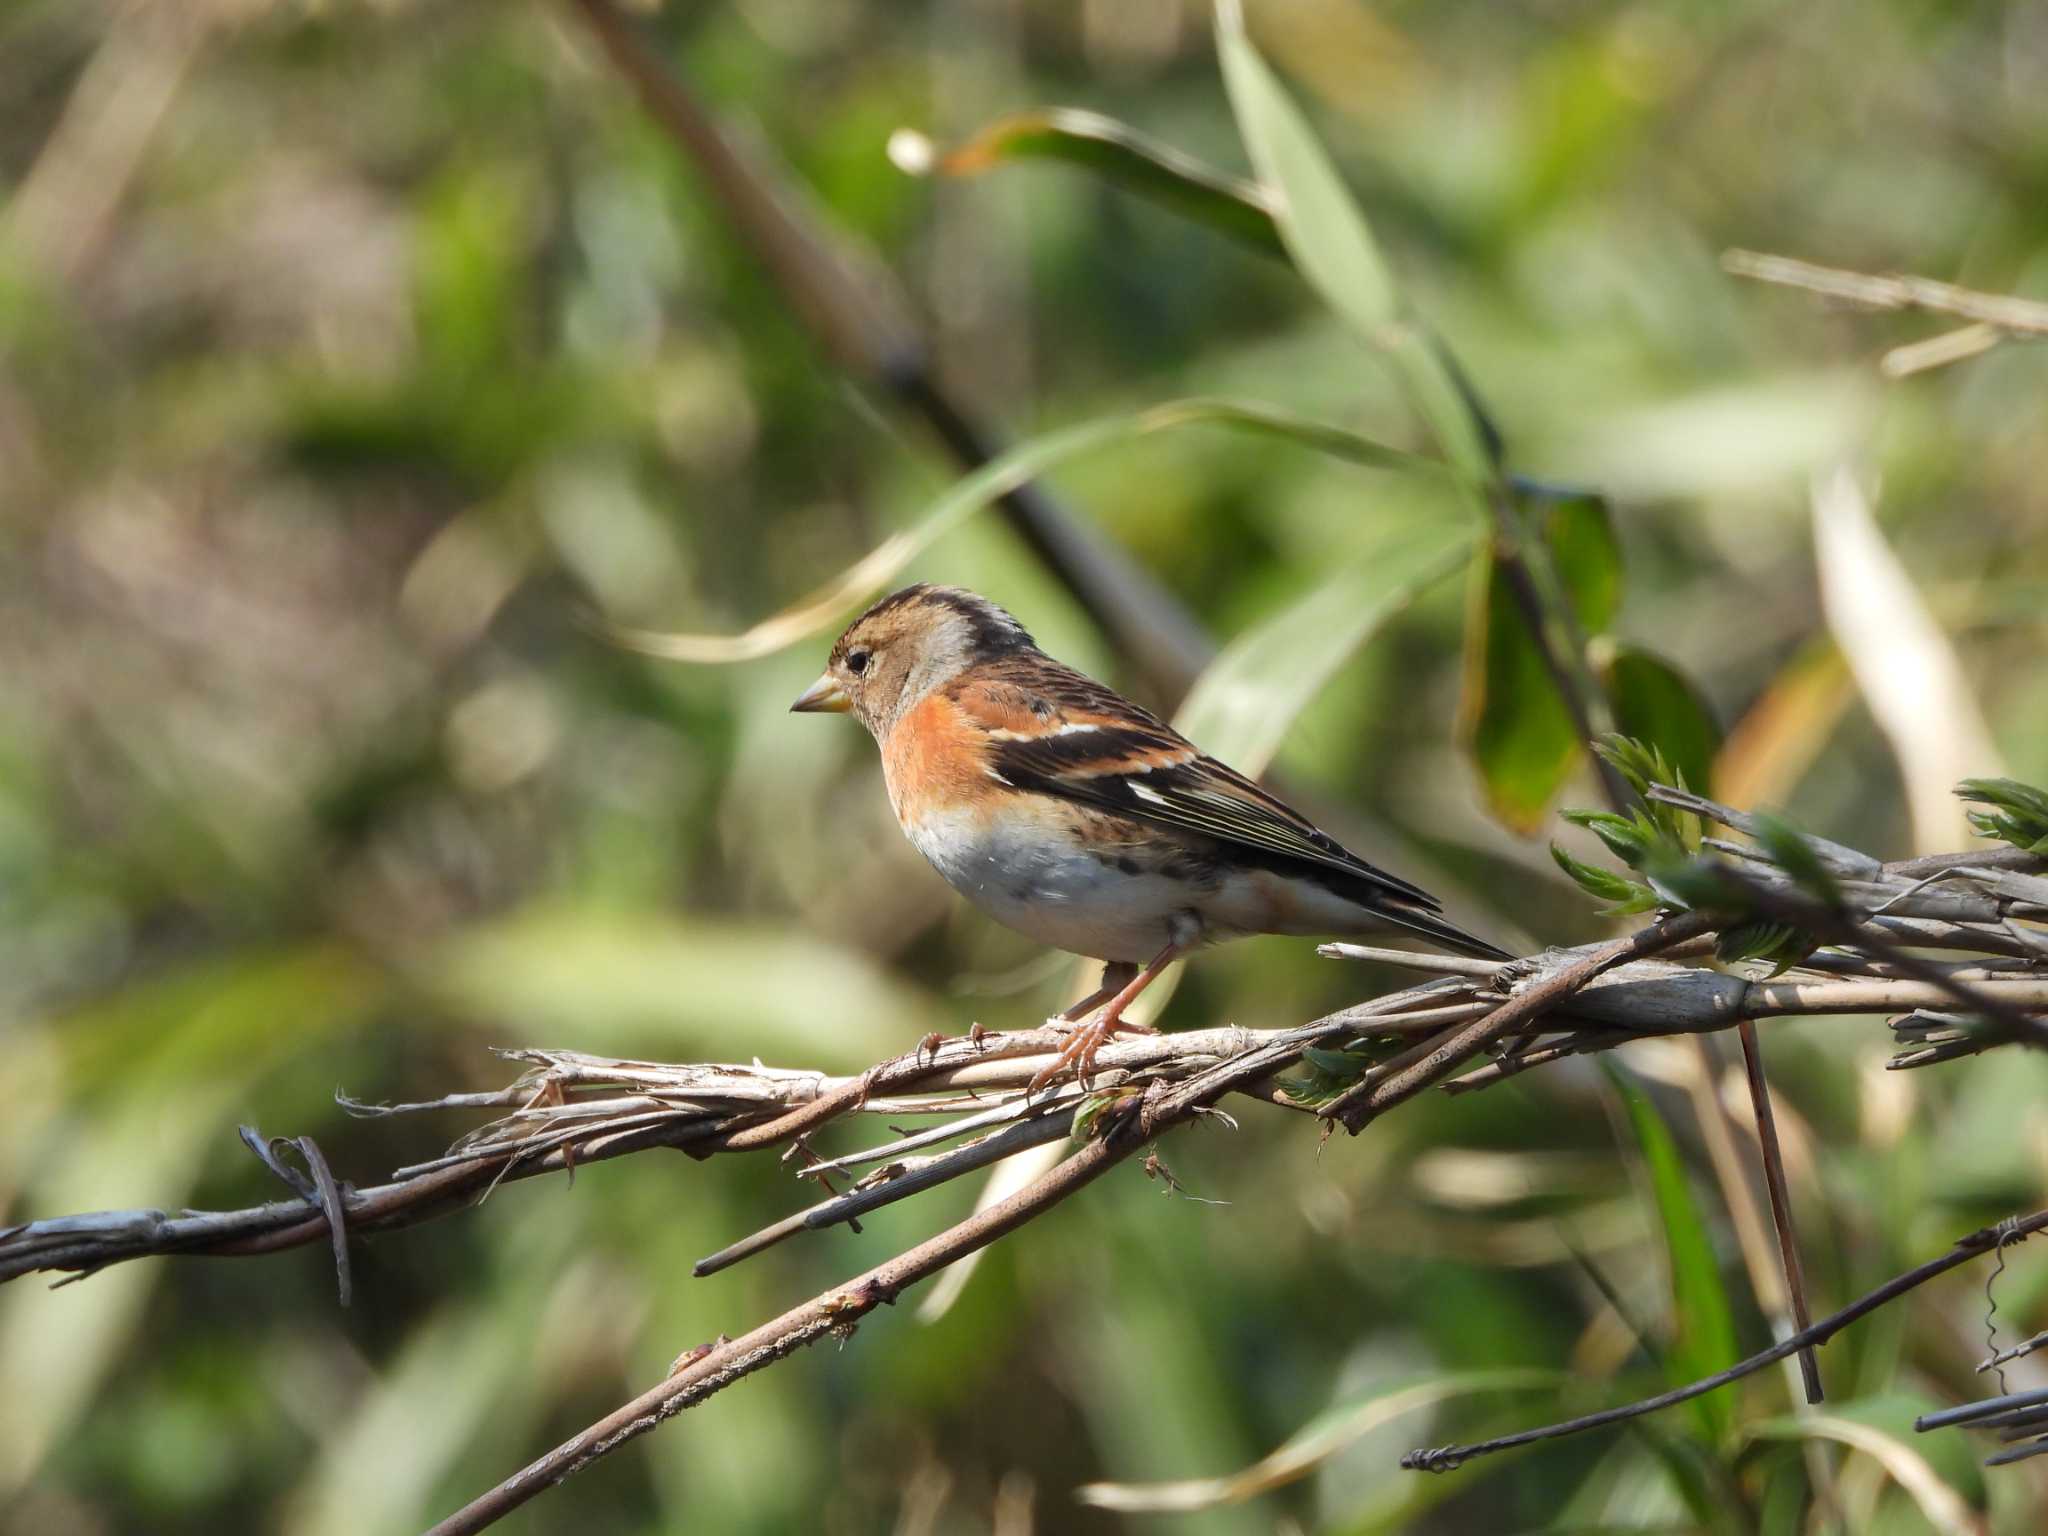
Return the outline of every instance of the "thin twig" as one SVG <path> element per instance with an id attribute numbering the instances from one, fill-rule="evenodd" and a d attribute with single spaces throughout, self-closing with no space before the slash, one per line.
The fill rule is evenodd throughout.
<path id="1" fill-rule="evenodd" d="M 922 1279 L 984 1247 L 1070 1195 L 1172 1128 L 1207 1112 L 1215 1097 L 1269 1074 L 1288 1059 L 1288 1047 L 1274 1041 L 1171 1089 L 1151 1092 L 1106 1123 L 1094 1140 L 1016 1193 L 841 1286 L 836 1286 L 738 1339 L 716 1346 L 681 1371 L 553 1450 L 431 1529 L 427 1536 L 458 1536 L 479 1531 L 595 1460 L 749 1374 L 829 1334 L 847 1336 L 862 1317 Z"/>
<path id="2" fill-rule="evenodd" d="M 1826 1343 L 1833 1335 L 1885 1304 L 1995 1247 L 2007 1223 L 1981 1230 L 1960 1239 L 1949 1252 L 1879 1286 L 1846 1307 L 1765 1350 L 1708 1377 L 1637 1402 L 1481 1442 L 1412 1451 L 1401 1459 L 1404 1469 L 1446 1472 L 1478 1457 L 1641 1417 L 1716 1390 L 1807 1348 Z M 2048 1211 L 2039 1211 L 2011 1224 L 2011 1233 L 2020 1238 L 2048 1228 Z M 1930 1416 L 1920 1427 L 1933 1428 L 1939 1416 Z"/>
<path id="3" fill-rule="evenodd" d="M 744 1335 L 720 1345 L 538 1459 L 432 1527 L 427 1536 L 465 1536 L 485 1528 L 598 1459 L 739 1380 L 827 1336 L 846 1337 L 874 1307 L 893 1302 L 904 1289 L 994 1241 L 1102 1175 L 1143 1144 L 1132 1137 L 1104 1138 L 1091 1142 L 1024 1189 L 846 1283 L 834 1287 Z"/>
<path id="4" fill-rule="evenodd" d="M 1930 983 L 1964 1008 L 2000 1023 L 2014 1038 L 2048 1046 L 2048 1027 L 1979 985 L 1958 979 L 1955 973 L 1924 960 L 1883 935 L 1873 931 L 1860 915 L 1808 897 L 1791 887 L 1760 881 L 1732 869 L 1723 869 L 1723 877 L 1738 888 L 1763 916 L 1825 936 L 1833 942 L 1858 946 L 1874 952 L 1908 976 Z"/>
<path id="5" fill-rule="evenodd" d="M 1433 974 L 1492 977 L 1505 965 L 1513 963 L 1465 956 L 1377 947 L 1347 942 L 1321 944 L 1316 952 L 1323 957 L 1377 963 Z"/>
<path id="6" fill-rule="evenodd" d="M 1419 1056 L 1383 1078 L 1363 1080 L 1318 1111 L 1326 1118 L 1338 1120 L 1355 1135 L 1375 1116 L 1432 1085 L 1515 1028 L 1571 997 L 1603 972 L 1625 962 L 1651 954 L 1711 929 L 1709 918 L 1689 913 L 1662 919 L 1631 935 L 1592 947 L 1537 981 L 1526 985 L 1486 1016 L 1448 1032 Z"/>
<path id="7" fill-rule="evenodd" d="M 1765 1077 L 1760 1047 L 1753 1021 L 1744 1018 L 1737 1026 L 1753 1108 L 1782 1268 L 1796 1331 L 1802 1332 L 1812 1325 L 1801 1258 L 1792 1224 L 1789 1193 L 1771 1098 Z M 1807 1403 L 1816 1405 L 1825 1399 L 1814 1350 L 1806 1347 L 1797 1354 Z"/>
<path id="8" fill-rule="evenodd" d="M 1920 310 L 1945 314 L 1987 325 L 2015 335 L 2048 336 L 2048 304 L 2007 295 L 1990 294 L 1923 277 L 1893 274 L 1880 275 L 1818 265 L 1787 257 L 1733 249 L 1725 252 L 1720 265 L 1732 275 L 1783 286 L 1790 286 L 1874 310 Z"/>
<path id="9" fill-rule="evenodd" d="M 696 1262 L 691 1274 L 705 1278 L 800 1232 L 852 1221 L 864 1214 L 1021 1151 L 1059 1139 L 1070 1132 L 1065 1116 L 1049 1114 L 993 1133 L 943 1155 L 925 1159 L 917 1166 L 906 1166 L 889 1179 L 857 1187 L 773 1223 L 769 1227 Z"/>
<path id="10" fill-rule="evenodd" d="M 532 1069 L 497 1093 L 455 1093 L 427 1103 L 353 1110 L 378 1115 L 509 1107 L 503 1118 L 462 1138 L 455 1151 L 364 1189 L 339 1188 L 341 1216 L 352 1233 L 388 1230 L 467 1209 L 494 1186 L 662 1146 L 706 1156 L 788 1139 L 789 1115 L 822 1104 L 832 1112 L 795 1134 L 811 1134 L 838 1115 L 948 1115 L 963 1118 L 823 1163 L 825 1169 L 894 1158 L 1035 1112 L 1020 1092 L 1058 1047 L 1056 1033 L 1038 1029 L 942 1043 L 936 1051 L 912 1052 L 850 1078 L 750 1065 L 668 1065 L 535 1049 L 508 1053 Z M 1572 1055 L 1611 1048 L 1633 1037 L 1719 1031 L 1745 1018 L 1928 1010 L 1946 1005 L 1948 991 L 1932 982 L 1886 975 L 1758 980 L 1642 960 L 1602 973 L 1557 1006 L 1507 1022 L 1509 1035 L 1549 1034 L 1552 1040 L 1445 1084 L 1461 1093 Z M 303 1175 L 285 1165 L 301 1198 L 227 1213 L 130 1211 L 48 1219 L 0 1234 L 0 1281 L 33 1271 L 86 1270 L 151 1255 L 250 1255 L 333 1239 L 333 1227 Z M 1253 1031 L 1232 1026 L 1122 1039 L 1103 1048 L 1100 1083 L 1114 1084 L 1135 1073 L 1180 1079 L 1275 1044 L 1297 1054 L 1304 1045 L 1441 1028 L 1475 1013 L 1499 1023 L 1500 1002 L 1483 977 L 1435 978 L 1291 1029 Z M 1965 966 L 1944 971 L 1945 980 L 1966 979 L 1984 998 L 2033 1014 L 2048 1013 L 2048 977 Z M 1590 946 L 1515 963 L 1555 973 L 1595 952 Z M 1256 1096 L 1301 1110 L 1277 1090 L 1260 1088 Z M 1381 1087 L 1397 1068 L 1388 1063 L 1369 1082 Z M 1436 1047 L 1426 1039 L 1408 1065 Z"/>

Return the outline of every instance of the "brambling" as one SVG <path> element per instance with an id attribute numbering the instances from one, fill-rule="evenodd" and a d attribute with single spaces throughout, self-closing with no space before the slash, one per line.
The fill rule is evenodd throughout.
<path id="1" fill-rule="evenodd" d="M 1005 610 L 964 589 L 917 584 L 879 600 L 839 636 L 822 676 L 791 705 L 793 712 L 852 712 L 881 748 L 890 803 L 908 839 L 955 889 L 996 920 L 1045 944 L 1106 962 L 1101 987 L 1055 1021 L 1078 1024 L 1054 1062 L 1030 1085 L 1034 1091 L 1071 1063 L 1085 1080 L 1099 1046 L 1120 1030 L 1125 1009 L 1173 961 L 1209 943 L 1254 934 L 1354 936 L 1401 929 L 1465 953 L 1505 959 L 1505 953 L 1449 923 L 1427 892 L 1358 858 L 1273 795 L 1200 750 L 1153 714 L 1041 652 L 1023 626 Z"/>

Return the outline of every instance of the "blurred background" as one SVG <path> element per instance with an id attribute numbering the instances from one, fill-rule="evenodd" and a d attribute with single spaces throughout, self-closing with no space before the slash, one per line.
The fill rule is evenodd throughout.
<path id="1" fill-rule="evenodd" d="M 492 1044 L 857 1070 L 936 1028 L 1022 1026 L 1061 1004 L 1071 969 L 962 909 L 897 833 L 864 732 L 786 713 L 830 635 L 739 666 L 692 667 L 624 653 L 587 620 L 736 632 L 827 580 L 926 507 L 959 471 L 917 421 L 849 383 L 567 6 L 529 0 L 9 0 L 0 37 L 0 1221 L 108 1207 L 237 1207 L 279 1194 L 233 1129 L 316 1136 L 340 1177 L 365 1185 L 438 1151 L 467 1121 L 352 1122 L 333 1095 L 400 1101 L 505 1082 Z M 1474 375 L 1524 471 L 1614 495 L 1629 579 L 1618 630 L 1682 664 L 1730 731 L 1716 786 L 1887 858 L 1918 852 L 1913 775 L 1940 771 L 1877 725 L 1869 660 L 1821 607 L 1809 484 L 1848 461 L 1959 666 L 1925 706 L 1966 770 L 2048 781 L 2048 357 L 2020 345 L 1892 382 L 1876 359 L 1942 322 L 1837 311 L 1719 270 L 1732 245 L 2048 298 L 2048 4 L 1846 0 L 1465 5 L 1266 0 L 1250 28 L 1344 164 L 1409 291 Z M 1352 1141 L 1254 1106 L 1162 1148 L 1195 1202 L 1125 1169 L 994 1251 L 935 1322 L 904 1305 L 717 1398 L 506 1522 L 510 1531 L 1637 1531 L 1699 1528 L 1685 1424 L 1585 1437 L 1430 1480 L 1393 1469 L 1400 1449 L 1561 1416 L 1554 1391 L 1472 1393 L 1370 1427 L 1389 1390 L 1507 1366 L 1658 1382 L 1579 1254 L 1654 1335 L 1671 1309 L 1658 1228 L 1600 1074 L 1558 1068 L 1473 1097 L 1419 1101 Z M 681 1349 L 758 1322 L 964 1213 L 963 1183 L 694 1282 L 691 1261 L 794 1207 L 802 1192 L 774 1161 L 653 1154 L 502 1189 L 480 1210 L 357 1245 L 355 1307 L 339 1312 L 325 1252 L 130 1264 L 54 1293 L 31 1279 L 0 1291 L 0 1527 L 35 1532 L 397 1531 L 426 1524 L 658 1377 Z M 903 279 L 947 390 L 1017 435 L 1190 393 L 1238 395 L 1416 444 L 1391 385 L 1291 272 L 1063 166 L 916 180 L 885 154 L 899 127 L 954 144 L 1004 110 L 1086 105 L 1241 173 L 1205 8 L 1192 0 L 670 1 L 634 13 L 661 58 Z M 2048 1062 L 2008 1054 L 1892 1077 L 1875 1020 L 1765 1025 L 1816 1310 L 1828 1310 L 2003 1213 L 2040 1206 L 2048 1175 Z M 1578 942 L 1603 930 L 1544 850 L 1493 821 L 1457 736 L 1464 589 L 1435 585 L 1314 697 L 1277 755 L 1291 793 L 1486 932 Z M 1220 641 L 1282 609 L 1376 529 L 1421 513 L 1401 485 L 1288 445 L 1191 430 L 1111 447 L 1059 471 L 1055 489 Z M 1965 1270 L 1851 1331 L 1822 1356 L 1840 1412 L 1895 1437 L 1917 1410 L 1985 1393 L 1983 1269 Z M 1927 1530 L 1930 1510 L 1867 1455 L 1823 1454 L 1725 1428 L 1702 1473 L 1729 1530 Z M 974 587 L 1017 611 L 1053 653 L 1170 706 L 1000 517 L 982 513 L 927 550 L 910 574 Z M 1169 1023 L 1297 1023 L 1393 980 L 1271 938 L 1209 954 L 1186 972 Z M 1311 1475 L 1237 1503 L 1165 1518 L 1078 1505 L 1076 1486 L 1220 1476 L 1363 1404 Z M 1768 1341 L 1690 1106 L 1733 1091 L 1699 1056 L 1628 1052 L 1667 1108 L 1722 1260 L 1743 1353 Z M 1993 1530 L 2036 1530 L 2041 1462 L 1983 1475 L 1957 1436 L 1896 1442 Z M 2048 1323 L 2048 1263 L 2016 1249 L 1997 1285 L 2004 1342 Z M 1783 1422 L 1793 1399 L 1774 1373 L 1735 1394 L 1737 1423 Z"/>

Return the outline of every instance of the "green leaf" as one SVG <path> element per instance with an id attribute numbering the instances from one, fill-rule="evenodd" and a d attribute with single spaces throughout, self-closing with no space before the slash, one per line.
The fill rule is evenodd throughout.
<path id="1" fill-rule="evenodd" d="M 1497 552 L 1490 548 L 1480 552 L 1471 572 L 1459 734 L 1476 767 L 1491 812 L 1511 829 L 1533 836 L 1581 755 L 1575 726 L 1527 629 Z"/>
<path id="2" fill-rule="evenodd" d="M 1299 599 L 1234 639 L 1201 675 L 1175 718 L 1176 726 L 1205 749 L 1253 776 L 1263 771 L 1298 715 L 1350 656 L 1424 588 L 1453 571 L 1471 548 L 1477 531 L 1469 521 L 1447 518 L 1401 524 L 1381 531 L 1352 562 Z"/>
<path id="3" fill-rule="evenodd" d="M 1661 783 L 1678 787 L 1684 785 L 1655 746 L 1623 733 L 1608 733 L 1594 742 L 1594 752 L 1621 776 L 1639 796 L 1646 796 L 1651 785 Z"/>
<path id="4" fill-rule="evenodd" d="M 1472 486 L 1492 479 L 1497 455 L 1471 395 L 1430 336 L 1409 313 L 1370 226 L 1303 114 L 1247 37 L 1238 5 L 1227 0 L 1218 9 L 1218 46 L 1227 93 L 1249 157 L 1271 196 L 1281 239 L 1301 275 L 1367 344 L 1386 353 L 1397 369 L 1412 406 L 1427 425 L 1453 468 Z"/>
<path id="5" fill-rule="evenodd" d="M 1641 869 L 1657 855 L 1672 853 L 1659 829 L 1639 810 L 1625 814 L 1592 810 L 1570 810 L 1561 813 L 1562 819 L 1593 832 L 1617 858 L 1632 868 Z"/>
<path id="6" fill-rule="evenodd" d="M 918 519 L 809 595 L 739 635 L 659 632 L 611 625 L 605 631 L 616 643 L 652 656 L 702 664 L 729 664 L 774 654 L 837 623 L 853 607 L 878 591 L 930 546 L 972 514 L 1051 469 L 1083 454 L 1159 432 L 1204 423 L 1282 440 L 1367 467 L 1441 472 L 1432 462 L 1385 446 L 1357 434 L 1267 407 L 1213 399 L 1193 398 L 1164 403 L 1133 414 L 1094 420 L 1048 433 L 1016 446 L 958 482 L 925 509 Z"/>
<path id="7" fill-rule="evenodd" d="M 1553 858 L 1562 870 L 1592 896 L 1615 904 L 1603 910 L 1602 916 L 1625 916 L 1654 910 L 1658 904 L 1657 896 L 1648 886 L 1579 860 L 1558 844 L 1552 842 L 1550 849 Z"/>
<path id="8" fill-rule="evenodd" d="M 1765 960 L 1773 964 L 1776 975 L 1805 959 L 1816 946 L 1816 941 L 1797 927 L 1761 919 L 1724 928 L 1716 937 L 1715 958 L 1725 963 Z"/>
<path id="9" fill-rule="evenodd" d="M 1968 811 L 1970 824 L 1983 836 L 1999 839 L 2030 853 L 2048 854 L 2048 792 L 2008 778 L 1973 778 L 1960 781 L 1955 792 L 1963 801 L 1991 805 L 2004 814 Z"/>
<path id="10" fill-rule="evenodd" d="M 1461 730 L 1494 814 L 1510 827 L 1527 835 L 1536 831 L 1582 755 L 1578 731 L 1529 630 L 1499 551 L 1489 549 L 1475 565 L 1467 625 Z M 1620 601 L 1621 559 L 1605 503 L 1596 497 L 1575 495 L 1536 505 L 1530 530 L 1540 544 L 1531 554 L 1546 561 L 1557 578 L 1560 593 L 1586 634 L 1597 634 L 1611 624 Z"/>
<path id="11" fill-rule="evenodd" d="M 1279 1080 L 1281 1091 L 1294 1103 L 1312 1108 L 1328 1102 L 1359 1081 L 1375 1060 L 1372 1054 L 1362 1051 L 1343 1051 L 1311 1047 L 1302 1052 L 1302 1072 Z"/>
<path id="12" fill-rule="evenodd" d="M 1594 494 L 1574 494 L 1566 497 L 1537 503 L 1534 519 L 1549 558 L 1571 604 L 1580 630 L 1588 639 L 1607 633 L 1619 611 L 1623 574 L 1622 554 L 1607 500 Z"/>
<path id="13" fill-rule="evenodd" d="M 1135 1101 L 1142 1090 L 1121 1086 L 1085 1097 L 1077 1106 L 1071 1119 L 1069 1131 L 1070 1139 L 1079 1142 L 1086 1142 L 1097 1137 L 1104 1116 L 1128 1107 Z"/>
<path id="14" fill-rule="evenodd" d="M 1707 1230 L 1674 1138 L 1640 1083 L 1618 1063 L 1603 1057 L 1602 1064 L 1623 1104 L 1640 1151 L 1663 1232 L 1673 1290 L 1674 1337 L 1665 1362 L 1672 1385 L 1680 1385 L 1717 1372 L 1736 1360 L 1735 1331 L 1729 1299 Z M 1720 1443 L 1730 1425 L 1732 1409 L 1722 1395 L 1710 1393 L 1687 1404 L 1710 1443 Z"/>
<path id="15" fill-rule="evenodd" d="M 1067 108 L 1048 108 L 1016 113 L 1000 118 L 939 159 L 935 168 L 949 175 L 974 175 L 1003 163 L 1026 159 L 1053 160 L 1084 167 L 1116 186 L 1217 231 L 1262 254 L 1283 260 L 1287 258 L 1266 190 L 1258 184 L 1227 175 L 1120 122 L 1095 113 Z"/>
<path id="16" fill-rule="evenodd" d="M 1703 790 L 1711 784 L 1713 762 L 1721 746 L 1722 732 L 1708 704 L 1694 686 L 1668 662 L 1641 648 L 1621 643 L 1614 648 L 1600 672 L 1619 732 L 1653 745 L 1680 777 L 1674 780 L 1667 769 L 1660 782 Z"/>
<path id="17" fill-rule="evenodd" d="M 1624 734 L 1609 733 L 1594 741 L 1594 752 L 1629 784 L 1643 802 L 1643 812 L 1678 853 L 1688 855 L 1699 848 L 1702 830 L 1698 816 L 1649 797 L 1651 786 L 1660 785 L 1683 790 L 1690 786 L 1686 776 L 1672 765 L 1658 747 Z"/>

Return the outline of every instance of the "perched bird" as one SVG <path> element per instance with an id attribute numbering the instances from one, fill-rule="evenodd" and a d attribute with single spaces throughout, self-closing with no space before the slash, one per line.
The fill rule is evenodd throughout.
<path id="1" fill-rule="evenodd" d="M 794 712 L 851 712 L 880 745 L 891 804 L 908 839 L 952 886 L 991 917 L 1047 945 L 1106 962 L 1100 989 L 1059 1016 L 1077 1027 L 1034 1090 L 1071 1063 L 1085 1079 L 1100 1045 L 1119 1030 L 1124 1009 L 1174 960 L 1206 944 L 1252 934 L 1345 935 L 1405 930 L 1453 950 L 1502 959 L 1505 953 L 1449 923 L 1427 892 L 1358 858 L 1277 798 L 1199 749 L 1150 712 L 1041 652 L 1021 623 L 996 605 L 964 589 L 917 584 L 880 599 L 839 636 L 822 676 L 791 705 Z"/>

